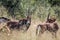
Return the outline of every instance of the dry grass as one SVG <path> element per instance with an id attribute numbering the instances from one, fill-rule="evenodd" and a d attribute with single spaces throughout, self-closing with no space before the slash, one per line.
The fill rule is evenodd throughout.
<path id="1" fill-rule="evenodd" d="M 36 21 L 32 21 L 32 23 L 30 27 L 27 32 L 24 32 L 24 33 L 20 31 L 14 30 L 12 32 L 10 36 L 8 36 L 6 32 L 0 32 L 0 40 L 60 40 L 60 35 L 59 37 L 60 33 L 60 28 L 57 34 L 57 38 L 52 38 L 54 37 L 50 34 L 52 33 L 46 32 L 40 36 L 36 36 L 36 28 L 39 23 L 40 23 L 39 20 L 34 20 Z"/>

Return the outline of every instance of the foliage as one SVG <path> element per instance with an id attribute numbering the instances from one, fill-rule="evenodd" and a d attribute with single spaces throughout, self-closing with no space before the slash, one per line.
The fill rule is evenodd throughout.
<path id="1" fill-rule="evenodd" d="M 47 18 L 48 13 L 52 13 L 50 14 L 53 15 L 57 16 L 58 20 L 60 16 L 60 0 L 0 0 L 0 7 L 2 5 L 8 10 L 7 14 L 12 17 L 15 18 L 23 17 L 21 18 L 23 18 L 27 16 L 28 15 L 33 15 L 34 17 L 38 17 L 38 18 L 42 19 L 42 20 Z M 36 16 L 35 15 L 36 13 Z"/>

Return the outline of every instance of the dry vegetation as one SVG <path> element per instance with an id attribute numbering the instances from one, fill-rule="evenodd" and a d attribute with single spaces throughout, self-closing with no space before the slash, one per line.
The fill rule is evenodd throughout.
<path id="1" fill-rule="evenodd" d="M 5 30 L 4 32 L 3 29 L 0 33 L 0 40 L 60 40 L 60 35 L 59 37 L 60 33 L 60 28 L 59 31 L 57 33 L 57 38 L 54 38 L 51 34 L 51 33 L 46 31 L 45 33 L 39 36 L 36 35 L 36 28 L 39 23 L 41 23 L 38 19 L 36 20 L 32 20 L 32 23 L 30 27 L 27 32 L 23 32 L 15 30 L 13 30 L 11 34 L 9 36 L 7 35 L 7 31 Z"/>

